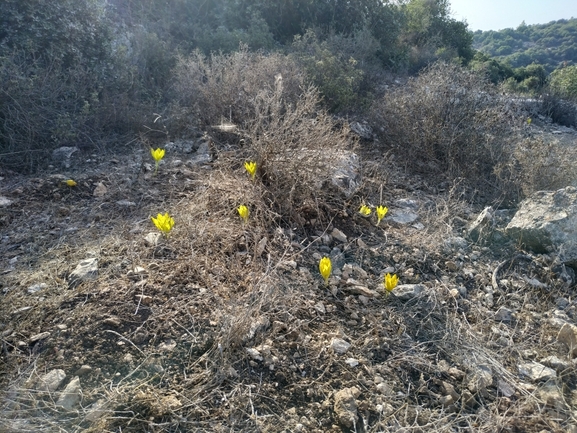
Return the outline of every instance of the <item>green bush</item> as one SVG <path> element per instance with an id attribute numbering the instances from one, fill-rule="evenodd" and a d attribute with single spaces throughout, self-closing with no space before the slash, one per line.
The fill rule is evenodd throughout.
<path id="1" fill-rule="evenodd" d="M 549 76 L 551 90 L 560 96 L 577 100 L 577 64 L 572 66 L 568 66 L 554 70 Z"/>
<path id="2" fill-rule="evenodd" d="M 324 104 L 333 112 L 343 111 L 362 106 L 365 101 L 365 96 L 361 92 L 361 87 L 365 76 L 358 57 L 353 56 L 354 50 L 340 50 L 345 43 L 351 47 L 355 47 L 354 37 L 334 37 L 330 40 L 320 41 L 316 34 L 309 30 L 304 36 L 295 38 L 293 45 L 293 55 L 303 66 L 308 80 L 318 88 L 323 99 Z M 358 53 L 362 56 L 363 50 Z"/>

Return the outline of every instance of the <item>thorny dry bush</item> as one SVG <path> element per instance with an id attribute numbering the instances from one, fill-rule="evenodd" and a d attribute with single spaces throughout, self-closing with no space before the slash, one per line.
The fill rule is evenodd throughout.
<path id="1" fill-rule="evenodd" d="M 404 165 L 414 172 L 426 175 L 430 178 L 463 178 L 473 187 L 487 194 L 489 199 L 497 197 L 504 191 L 494 172 L 495 167 L 509 160 L 510 126 L 516 121 L 499 101 L 495 93 L 496 89 L 486 82 L 481 76 L 452 64 L 436 63 L 405 85 L 394 89 L 375 103 L 372 111 L 374 122 L 381 126 L 380 137 L 385 147 L 393 149 Z"/>
<path id="2" fill-rule="evenodd" d="M 263 88 L 273 90 L 281 83 L 284 90 L 283 97 L 287 105 L 295 104 L 301 93 L 304 80 L 304 76 L 297 64 L 287 56 L 277 53 L 266 55 L 259 53 L 252 53 L 242 47 L 239 51 L 228 54 L 213 54 L 209 59 L 198 51 L 186 58 L 180 58 L 175 69 L 175 83 L 174 87 L 179 107 L 176 111 L 183 122 L 200 121 L 203 128 L 209 125 L 231 124 L 243 127 L 256 117 L 256 97 Z"/>
<path id="3" fill-rule="evenodd" d="M 319 108 L 319 98 L 317 90 L 311 87 L 307 88 L 293 106 L 285 100 L 282 86 L 278 86 L 274 91 L 262 90 L 255 99 L 255 120 L 249 123 L 244 133 L 247 156 L 255 160 L 259 168 L 259 177 L 268 190 L 268 197 L 279 213 L 289 221 L 300 223 L 313 218 L 321 218 L 320 222 L 328 222 L 326 217 L 330 210 L 329 204 L 339 193 L 332 181 L 336 170 L 346 168 L 351 162 L 355 141 L 346 125 L 338 125 L 327 112 Z"/>
<path id="4" fill-rule="evenodd" d="M 570 185 L 577 186 L 577 173 L 575 169 L 574 162 L 577 156 L 574 140 L 563 140 L 563 137 L 549 136 L 545 137 L 537 135 L 525 137 L 517 142 L 514 151 L 513 166 L 508 170 L 517 177 L 515 184 L 520 186 L 525 197 L 537 191 L 546 190 L 556 190 Z"/>

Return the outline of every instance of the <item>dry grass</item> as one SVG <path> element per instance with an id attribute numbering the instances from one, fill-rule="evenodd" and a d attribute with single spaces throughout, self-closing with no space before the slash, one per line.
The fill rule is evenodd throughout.
<path id="1" fill-rule="evenodd" d="M 345 128 L 315 108 L 316 93 L 307 90 L 294 105 L 285 104 L 277 87 L 259 93 L 254 106 L 258 116 L 238 130 L 245 141 L 212 139 L 214 162 L 190 169 L 181 161 L 189 156 L 169 151 L 156 176 L 145 169 L 151 158 L 147 149 L 116 155 L 102 155 L 97 168 L 85 163 L 69 174 L 79 183 L 75 189 L 61 187 L 60 180 L 41 173 L 36 177 L 12 177 L 0 192 L 15 202 L 0 211 L 3 236 L 0 246 L 1 285 L 0 328 L 2 348 L 0 414 L 0 432 L 90 432 L 381 432 L 385 431 L 494 432 L 564 432 L 577 424 L 575 417 L 577 377 L 572 367 L 556 373 L 560 399 L 552 404 L 543 399 L 542 386 L 519 376 L 518 363 L 554 355 L 564 359 L 568 350 L 555 339 L 558 297 L 569 302 L 562 312 L 570 322 L 577 320 L 577 308 L 571 291 L 550 271 L 555 257 L 543 255 L 526 262 L 503 262 L 517 254 L 514 244 L 491 248 L 473 244 L 446 247 L 446 238 L 463 235 L 463 228 L 479 209 L 471 207 L 458 183 L 432 188 L 426 179 L 404 172 L 392 152 L 384 157 L 372 149 L 358 149 L 364 178 L 358 190 L 348 197 L 328 186 L 334 157 L 355 145 Z M 400 225 L 385 219 L 379 226 L 357 214 L 360 203 L 399 207 L 398 199 L 415 199 L 422 226 Z M 403 284 L 423 284 L 423 295 L 405 301 L 382 293 L 382 276 L 392 268 Z M 99 258 L 99 277 L 71 289 L 66 280 L 78 262 L 87 257 Z M 334 407 L 337 392 L 356 386 L 357 419 L 347 427 Z M 171 233 L 153 245 L 144 240 L 154 229 L 149 216 L 168 211 L 177 222 Z M 78 373 L 82 388 L 82 402 L 68 412 L 55 404 L 64 386 Z M 63 369 L 68 377 L 55 392 L 39 391 L 38 379 L 53 369 Z M 318 274 L 318 259 L 329 254 L 335 266 L 329 288 Z M 336 336 L 352 344 L 345 355 L 337 355 L 330 346 Z M 515 311 L 514 320 L 508 323 L 492 319 L 501 306 Z M 258 176 L 253 182 L 242 166 L 248 158 L 259 162 Z M 336 227 L 348 237 L 346 242 L 322 239 Z M 378 293 L 361 297 L 347 277 Z M 250 218 L 244 224 L 235 210 L 242 203 L 250 208 Z M 101 182 L 109 188 L 103 197 L 93 196 L 94 187 Z M 526 278 L 534 278 L 548 285 L 548 290 L 531 287 Z M 48 286 L 31 295 L 28 288 L 41 281 Z M 29 338 L 42 331 L 51 335 L 35 343 Z M 498 288 L 492 286 L 492 275 L 500 267 Z M 133 200 L 134 206 L 121 206 L 118 200 Z M 490 379 L 479 385 L 483 373 L 490 372 Z M 87 373 L 77 371 L 86 364 L 92 368 Z"/>

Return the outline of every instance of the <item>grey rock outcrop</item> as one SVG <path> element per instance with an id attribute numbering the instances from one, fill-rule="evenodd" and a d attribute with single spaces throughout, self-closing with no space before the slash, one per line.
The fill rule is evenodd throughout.
<path id="1" fill-rule="evenodd" d="M 559 260 L 565 264 L 572 267 L 577 266 L 577 189 L 573 187 L 567 187 L 556 191 L 540 191 L 522 202 L 519 209 L 507 227 L 506 232 L 508 236 L 536 252 L 541 253 L 551 250 L 559 252 Z"/>

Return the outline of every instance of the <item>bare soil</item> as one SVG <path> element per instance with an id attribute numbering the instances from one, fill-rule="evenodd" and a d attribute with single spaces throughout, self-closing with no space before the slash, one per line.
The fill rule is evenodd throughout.
<path id="1" fill-rule="evenodd" d="M 577 432 L 577 371 L 566 346 L 556 341 L 561 321 L 577 324 L 576 292 L 553 271 L 555 253 L 536 255 L 506 241 L 486 244 L 463 241 L 467 227 L 482 208 L 464 203 L 453 184 L 433 185 L 401 171 L 390 158 L 361 149 L 364 179 L 359 192 L 354 197 L 335 197 L 299 208 L 300 224 L 289 225 L 266 204 L 266 186 L 250 180 L 235 149 L 214 145 L 212 163 L 190 167 L 184 163 L 191 156 L 177 148 L 168 152 L 155 176 L 148 148 L 124 149 L 115 154 L 78 152 L 70 169 L 55 167 L 31 177 L 3 172 L 0 194 L 13 202 L 0 209 L 0 331 L 2 350 L 0 365 L 0 432 Z M 417 222 L 401 225 L 388 218 L 379 224 L 358 214 L 360 203 L 417 213 Z M 175 218 L 175 229 L 156 243 L 144 238 L 156 230 L 149 217 L 166 212 Z M 550 365 L 557 375 L 551 380 L 533 380 L 520 373 L 519 365 L 533 361 Z M 97 258 L 98 276 L 74 286 L 69 276 L 80 261 Z M 56 403 L 72 378 L 80 377 L 81 400 L 68 410 Z M 62 369 L 67 376 L 55 391 L 42 389 L 40 378 L 53 369 Z M 325 255 L 333 257 L 333 274 L 327 288 L 318 272 L 318 260 Z M 381 285 L 386 271 L 398 274 L 401 285 L 388 296 Z M 394 294 L 406 284 L 420 284 L 423 293 L 403 298 Z M 244 225 L 234 209 L 244 202 L 252 209 L 249 221 Z M 346 235 L 346 243 L 330 236 L 334 227 Z M 511 310 L 511 320 L 499 320 L 498 310 Z M 342 355 L 337 352 L 339 339 L 351 344 Z M 78 183 L 73 188 L 62 183 L 69 177 Z M 520 253 L 530 256 L 530 260 L 511 260 Z M 513 211 L 502 211 L 503 225 Z"/>

